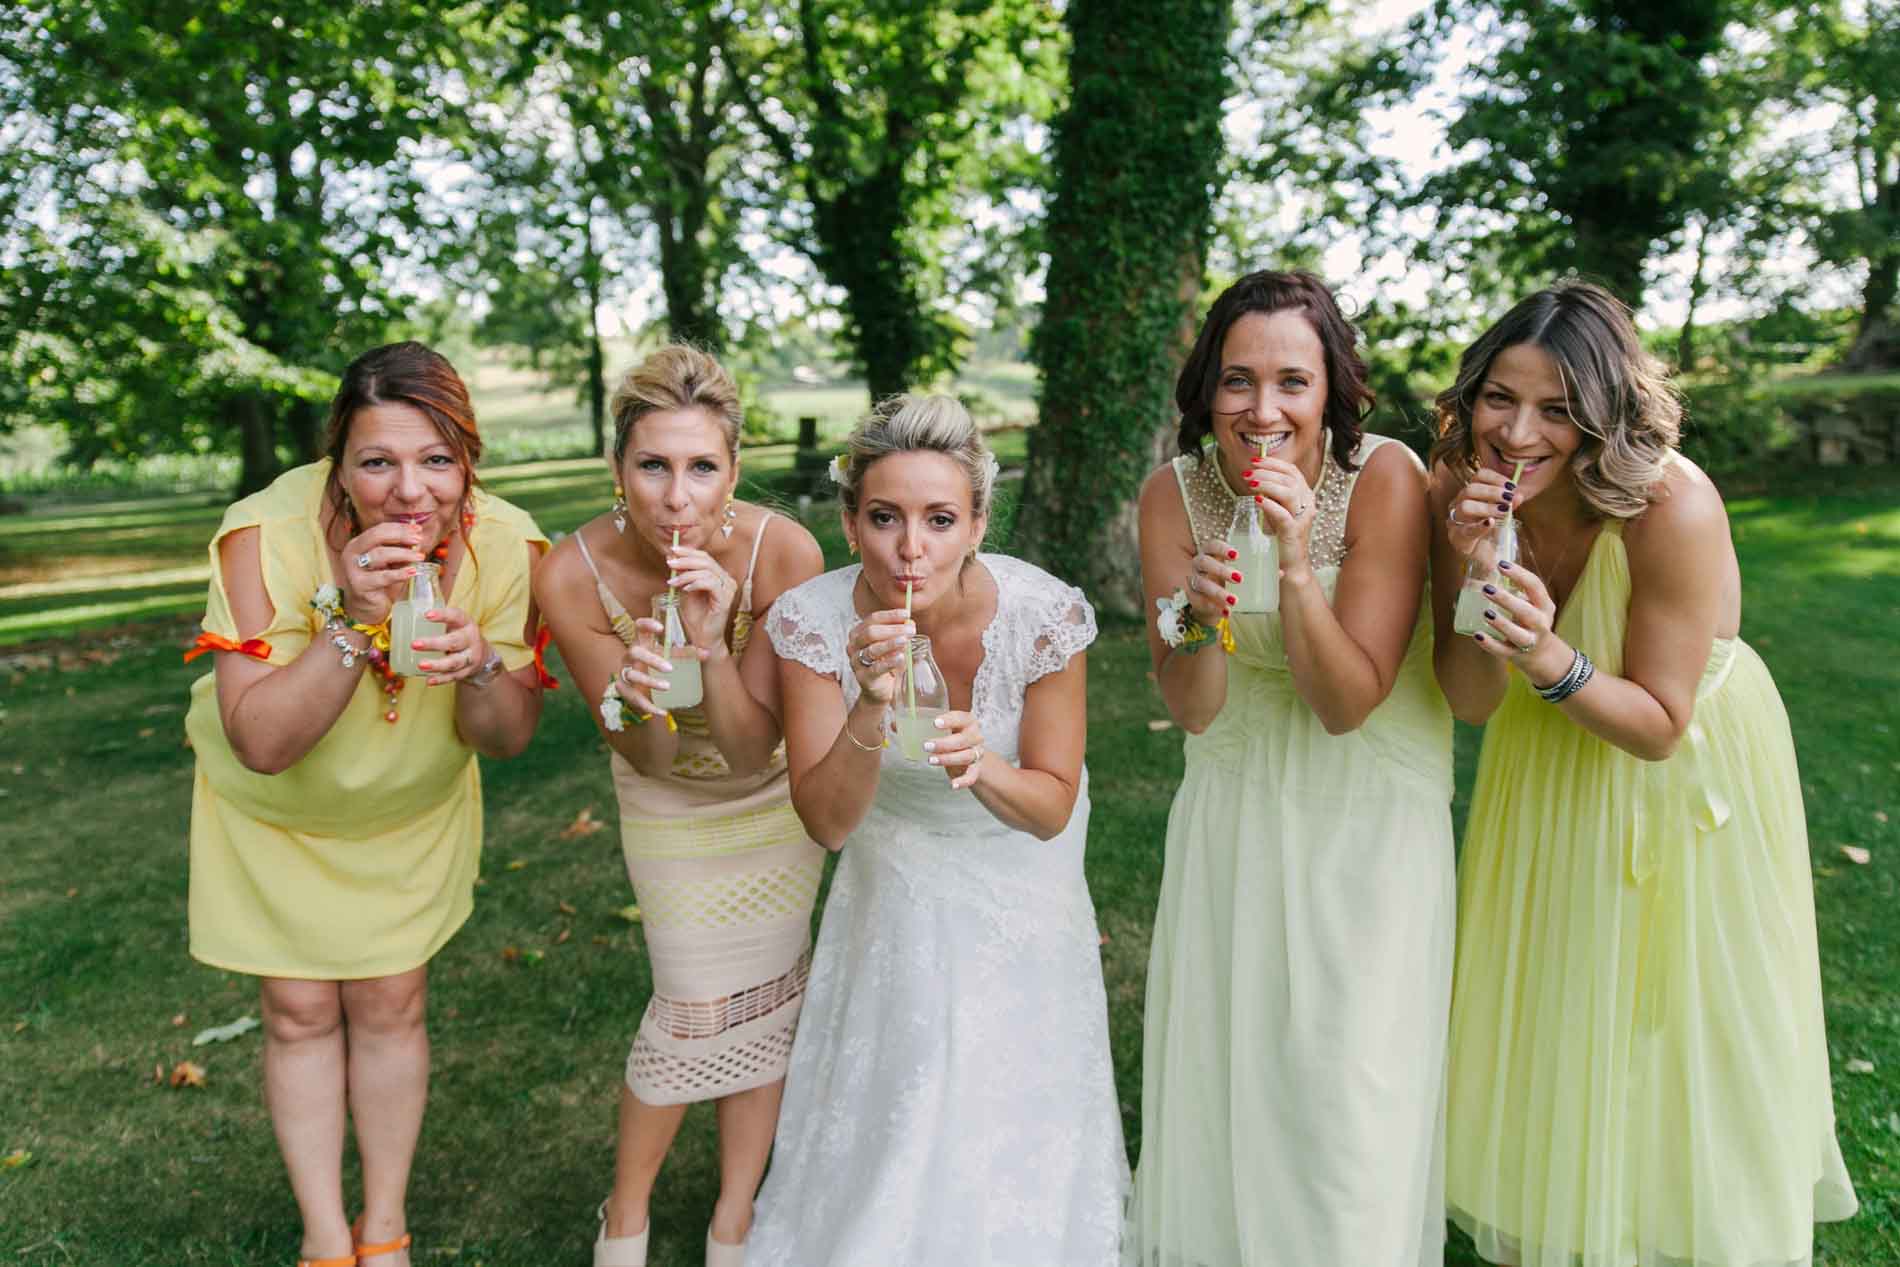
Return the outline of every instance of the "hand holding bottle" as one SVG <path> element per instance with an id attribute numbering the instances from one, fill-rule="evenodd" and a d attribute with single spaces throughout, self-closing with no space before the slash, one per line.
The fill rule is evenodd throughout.
<path id="1" fill-rule="evenodd" d="M 1239 551 L 1223 539 L 1210 539 L 1201 543 L 1192 559 L 1189 574 L 1183 586 L 1195 621 L 1205 628 L 1212 628 L 1231 611 L 1236 600 L 1230 588 L 1243 579 L 1238 569 Z"/>
<path id="2" fill-rule="evenodd" d="M 669 550 L 665 559 L 672 576 L 672 587 L 681 595 L 680 618 L 686 634 L 702 660 L 710 658 L 711 650 L 722 644 L 739 588 L 737 583 L 706 551 L 681 545 Z"/>
<path id="3" fill-rule="evenodd" d="M 345 613 L 352 622 L 375 625 L 388 620 L 393 605 L 406 594 L 413 567 L 425 559 L 420 528 L 410 522 L 391 520 L 371 526 L 347 541 L 340 552 L 340 592 Z"/>
<path id="4" fill-rule="evenodd" d="M 923 750 L 929 764 L 941 766 L 949 777 L 951 789 L 959 790 L 972 787 L 982 778 L 985 751 L 981 730 L 974 713 L 952 709 L 935 718 L 936 735 L 923 743 Z"/>
<path id="5" fill-rule="evenodd" d="M 849 631 L 845 647 L 852 672 L 865 696 L 877 703 L 889 704 L 894 698 L 898 674 L 903 665 L 903 653 L 909 639 L 915 635 L 915 625 L 900 607 L 871 613 Z"/>
<path id="6" fill-rule="evenodd" d="M 1260 507 L 1266 526 L 1279 540 L 1281 566 L 1305 566 L 1316 497 L 1298 467 L 1280 458 L 1255 456 L 1245 477 L 1246 485 Z"/>
<path id="7" fill-rule="evenodd" d="M 650 617 L 640 617 L 633 623 L 640 636 L 623 654 L 623 662 L 614 679 L 614 689 L 638 714 L 649 715 L 666 712 L 652 698 L 654 692 L 663 691 L 670 687 L 670 675 L 674 667 L 657 648 L 665 634 L 662 623 Z"/>
<path id="8" fill-rule="evenodd" d="M 1453 549 L 1462 556 L 1469 558 L 1479 546 L 1493 537 L 1497 521 L 1513 508 L 1516 498 L 1516 484 L 1502 473 L 1480 466 L 1453 500 L 1447 514 L 1448 539 Z"/>

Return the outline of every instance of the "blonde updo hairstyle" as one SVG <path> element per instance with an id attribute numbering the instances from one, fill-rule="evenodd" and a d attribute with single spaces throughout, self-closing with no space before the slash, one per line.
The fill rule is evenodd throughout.
<path id="1" fill-rule="evenodd" d="M 849 516 L 857 515 L 863 479 L 872 465 L 888 455 L 913 452 L 938 452 L 954 460 L 970 481 L 973 513 L 980 518 L 988 515 L 998 465 L 968 410 L 955 397 L 939 394 L 924 395 L 900 394 L 879 401 L 851 432 L 838 476 L 840 502 Z"/>
<path id="2" fill-rule="evenodd" d="M 1662 363 L 1641 346 L 1627 308 L 1608 291 L 1592 283 L 1570 280 L 1543 289 L 1521 301 L 1463 352 L 1454 384 L 1436 398 L 1439 437 L 1429 454 L 1434 463 L 1444 462 L 1461 478 L 1469 477 L 1477 463 L 1471 430 L 1472 408 L 1498 354 L 1519 344 L 1538 347 L 1554 359 L 1565 385 L 1570 415 L 1584 437 L 1568 466 L 1582 500 L 1599 518 L 1628 519 L 1641 515 L 1653 499 L 1669 454 L 1680 442 L 1681 404 Z"/>
<path id="3" fill-rule="evenodd" d="M 696 408 L 709 412 L 720 424 L 730 454 L 737 459 L 743 416 L 739 390 L 731 376 L 710 354 L 686 344 L 669 344 L 656 350 L 625 374 L 612 395 L 610 410 L 614 423 L 612 458 L 616 470 L 623 459 L 635 424 L 647 414 Z"/>

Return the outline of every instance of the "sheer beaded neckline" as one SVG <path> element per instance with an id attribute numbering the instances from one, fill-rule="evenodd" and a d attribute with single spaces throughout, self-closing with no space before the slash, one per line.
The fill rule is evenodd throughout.
<path id="1" fill-rule="evenodd" d="M 1233 491 L 1210 445 L 1197 455 L 1175 459 L 1195 541 L 1225 536 L 1229 531 L 1243 495 Z M 1309 542 L 1309 558 L 1315 567 L 1338 567 L 1344 560 L 1347 510 L 1356 473 L 1341 469 L 1332 454 L 1329 430 L 1322 433 L 1320 482 L 1315 492 L 1315 518 Z"/>

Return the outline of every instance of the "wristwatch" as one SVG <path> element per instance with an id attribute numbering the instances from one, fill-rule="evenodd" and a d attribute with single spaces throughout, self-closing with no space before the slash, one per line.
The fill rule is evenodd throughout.
<path id="1" fill-rule="evenodd" d="M 479 689 L 487 688 L 503 670 L 504 664 L 501 654 L 491 647 L 490 655 L 476 671 L 464 680 L 466 684 Z"/>

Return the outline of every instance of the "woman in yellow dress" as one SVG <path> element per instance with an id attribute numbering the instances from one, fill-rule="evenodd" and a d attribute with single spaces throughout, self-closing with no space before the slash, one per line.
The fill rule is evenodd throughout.
<path id="1" fill-rule="evenodd" d="M 1464 352 L 1455 385 L 1438 398 L 1441 435 L 1433 454 L 1435 670 L 1456 715 L 1487 727 L 1461 862 L 1448 1110 L 1447 1204 L 1488 1260 L 1548 1267 L 1786 1267 L 1810 1262 L 1813 1223 L 1849 1217 L 1857 1205 L 1835 1138 L 1802 795 L 1786 713 L 1763 662 L 1739 639 L 1741 582 L 1721 497 L 1706 475 L 1676 451 L 1680 410 L 1657 362 L 1642 349 L 1624 307 L 1599 287 L 1570 282 L 1528 297 Z M 1519 562 L 1471 582 L 1483 626 L 1468 637 L 1452 632 L 1466 559 L 1483 557 L 1508 513 L 1520 540 Z"/>
<path id="2" fill-rule="evenodd" d="M 425 1015 L 427 963 L 469 916 L 483 830 L 478 754 L 505 758 L 527 745 L 541 710 L 528 575 L 545 541 L 527 514 L 475 486 L 481 443 L 464 384 L 445 358 L 412 341 L 370 350 L 347 367 L 331 408 L 326 455 L 230 506 L 210 547 L 212 578 L 199 649 L 217 651 L 216 670 L 195 682 L 186 727 L 197 758 L 191 831 L 190 952 L 203 963 L 261 978 L 266 1102 L 303 1221 L 302 1261 L 310 1267 L 409 1267 L 405 1193 L 426 1097 L 430 1057 Z M 434 635 L 411 639 L 420 674 L 404 678 L 390 672 L 389 617 L 415 574 L 440 568 Z M 354 1124 L 363 1173 L 363 1212 L 354 1225 L 346 1217 L 340 1166 L 347 1122 Z"/>
<path id="3" fill-rule="evenodd" d="M 655 985 L 630 1050 L 620 1093 L 614 1187 L 601 1212 L 594 1253 L 595 1267 L 638 1267 L 646 1261 L 653 1185 L 689 1104 L 714 1100 L 719 1128 L 721 1188 L 704 1244 L 707 1264 L 742 1263 L 810 968 L 810 916 L 824 861 L 792 809 L 779 725 L 776 665 L 766 640 L 752 638 L 754 622 L 783 591 L 819 573 L 823 557 L 812 535 L 796 522 L 736 499 L 742 414 L 737 386 L 715 359 L 676 344 L 656 351 L 624 377 L 613 398 L 615 506 L 562 541 L 535 574 L 535 591 L 575 682 L 597 709 L 619 799 L 625 860 L 641 909 Z M 646 613 L 675 597 L 679 641 L 661 648 L 662 624 Z"/>

